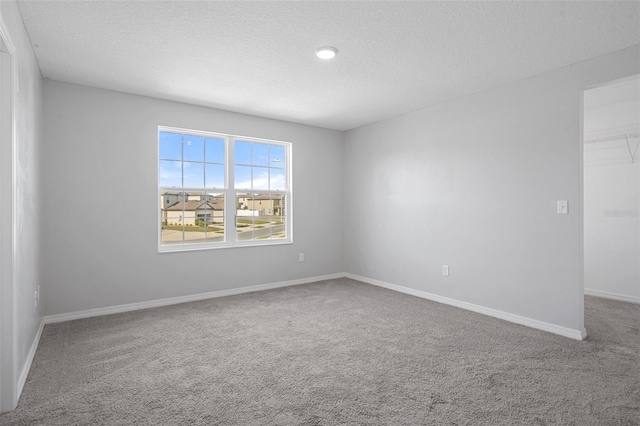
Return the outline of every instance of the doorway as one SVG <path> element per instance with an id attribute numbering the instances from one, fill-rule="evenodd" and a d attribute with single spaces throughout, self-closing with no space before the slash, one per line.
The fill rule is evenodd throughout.
<path id="1" fill-rule="evenodd" d="M 583 167 L 584 209 L 584 294 L 631 302 L 640 303 L 640 98 L 640 74 L 584 91 L 584 136 Z"/>

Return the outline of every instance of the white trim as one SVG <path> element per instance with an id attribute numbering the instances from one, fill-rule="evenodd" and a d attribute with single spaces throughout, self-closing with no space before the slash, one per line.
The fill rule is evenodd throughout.
<path id="1" fill-rule="evenodd" d="M 0 246 L 0 270 L 2 274 L 0 278 L 0 305 L 0 338 L 1 342 L 0 349 L 0 412 L 12 410 L 17 406 L 18 399 L 17 386 L 17 311 L 16 288 L 16 243 L 15 221 L 16 215 L 16 158 L 15 119 L 17 83 L 17 64 L 14 56 L 15 48 L 4 21 L 0 15 L 0 36 L 6 48 L 11 71 L 9 92 L 10 102 L 5 102 L 0 98 L 2 114 L 7 115 L 10 122 L 10 128 L 6 130 L 2 129 L 0 136 L 0 148 L 6 156 L 0 155 L 2 179 L 0 185 L 0 193 L 2 209 L 0 213 L 0 223 L 3 242 Z M 2 170 L 5 166 L 9 170 Z"/>
<path id="2" fill-rule="evenodd" d="M 48 324 L 99 316 L 145 309 L 241 294 L 278 288 L 346 277 L 358 281 L 392 290 L 486 315 L 522 325 L 578 340 L 584 340 L 587 336 L 585 329 L 577 330 L 494 309 L 409 288 L 349 273 L 336 273 L 326 275 L 293 280 L 196 294 L 114 306 L 46 316 L 42 319 L 44 324 Z"/>
<path id="3" fill-rule="evenodd" d="M 522 325 L 545 331 L 578 340 L 584 340 L 586 337 L 586 329 L 578 330 L 565 327 L 502 311 L 453 299 L 406 287 L 388 283 L 381 281 L 349 273 L 344 274 L 349 278 L 377 286 L 441 303 L 457 307 Z"/>
<path id="4" fill-rule="evenodd" d="M 245 242 L 235 243 L 232 245 L 212 245 L 217 243 L 184 244 L 168 245 L 158 249 L 158 254 L 190 252 L 191 251 L 216 250 L 240 248 L 253 247 L 275 246 L 293 244 L 293 241 L 288 241 L 266 240 L 257 244 L 253 244 L 253 240 L 249 240 Z"/>
<path id="5" fill-rule="evenodd" d="M 634 296 L 624 295 L 617 293 L 610 292 L 598 290 L 588 289 L 584 288 L 584 294 L 586 295 L 604 298 L 620 301 L 633 303 L 640 304 L 640 297 Z"/>
<path id="6" fill-rule="evenodd" d="M 579 91 L 579 114 L 578 133 L 579 137 L 578 144 L 578 175 L 579 181 L 578 204 L 579 212 L 577 216 L 579 229 L 578 242 L 579 246 L 578 257 L 578 277 L 577 300 L 576 300 L 578 312 L 578 325 L 579 329 L 584 330 L 584 334 L 583 339 L 586 338 L 586 332 L 584 318 L 584 273 L 585 269 L 584 248 L 584 168 L 584 97 L 585 89 Z"/>
<path id="7" fill-rule="evenodd" d="M 261 137 L 247 136 L 227 133 L 215 131 L 203 130 L 199 130 L 187 128 L 162 125 L 158 125 L 158 131 L 177 132 L 193 134 L 200 136 L 218 136 L 224 138 L 228 137 L 233 138 L 238 138 L 249 141 L 256 142 L 263 142 L 280 144 L 284 143 L 289 145 L 292 141 L 287 141 L 271 139 Z"/>
<path id="8" fill-rule="evenodd" d="M 234 135 L 224 133 L 199 130 L 191 130 L 182 128 L 159 125 L 157 133 L 157 154 L 156 169 L 158 192 L 158 203 L 161 207 L 158 211 L 157 241 L 158 253 L 170 253 L 199 250 L 221 249 L 237 247 L 250 247 L 280 245 L 293 243 L 293 221 L 292 142 Z M 224 187 L 220 188 L 190 187 L 184 186 L 184 175 L 179 187 L 160 186 L 160 150 L 160 136 L 162 132 L 184 135 L 192 135 L 202 137 L 210 137 L 224 140 L 225 159 L 224 163 L 225 179 Z M 212 193 L 219 193 L 224 195 L 224 227 L 225 231 L 223 241 L 192 243 L 183 239 L 181 244 L 171 244 L 163 245 L 162 238 L 162 211 L 164 207 L 161 194 L 166 191 Z M 235 176 L 234 149 L 237 141 L 281 146 L 285 151 L 285 170 L 286 190 L 240 188 L 235 188 Z M 256 239 L 241 241 L 237 239 L 237 223 L 236 198 L 239 193 L 258 194 L 279 194 L 284 196 L 285 221 L 284 225 L 285 233 L 285 238 L 271 239 Z M 185 163 L 183 147 L 180 161 Z M 207 164 L 203 161 L 195 163 Z"/>
<path id="9" fill-rule="evenodd" d="M 44 324 L 48 324 L 98 316 L 132 311 L 177 304 L 241 294 L 303 284 L 332 279 L 337 279 L 346 276 L 342 273 L 332 274 L 287 281 L 265 284 L 196 294 L 148 301 L 80 311 L 46 316 L 43 318 Z"/>
<path id="10" fill-rule="evenodd" d="M 7 26 L 1 16 L 0 17 L 0 36 L 2 39 L 6 47 L 9 54 L 14 54 L 15 52 L 15 48 L 12 40 L 7 30 Z"/>
<path id="11" fill-rule="evenodd" d="M 22 392 L 25 384 L 33 361 L 35 356 L 45 323 L 42 319 L 36 334 L 26 358 L 25 363 L 21 372 L 18 379 L 17 388 L 17 394 L 18 400 Z"/>

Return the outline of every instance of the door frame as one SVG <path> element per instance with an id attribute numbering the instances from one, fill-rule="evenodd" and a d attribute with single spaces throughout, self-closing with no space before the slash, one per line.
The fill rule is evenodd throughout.
<path id="1" fill-rule="evenodd" d="M 17 375 L 17 331 L 16 282 L 16 234 L 15 230 L 16 206 L 15 194 L 16 172 L 15 115 L 16 73 L 15 48 L 9 36 L 4 20 L 0 17 L 0 163 L 0 327 L 0 412 L 10 411 L 16 407 L 18 402 Z"/>
<path id="2" fill-rule="evenodd" d="M 578 151 L 579 155 L 578 162 L 579 187 L 578 202 L 579 215 L 578 219 L 579 223 L 579 267 L 578 276 L 579 280 L 578 293 L 578 305 L 579 319 L 578 328 L 581 332 L 582 341 L 586 339 L 588 334 L 585 326 L 584 309 L 585 305 L 584 301 L 585 293 L 585 259 L 584 252 L 585 248 L 584 239 L 585 232 L 584 221 L 584 127 L 584 96 L 587 91 L 612 84 L 616 82 L 631 78 L 631 76 L 621 78 L 603 82 L 580 88 L 579 93 L 579 106 Z"/>

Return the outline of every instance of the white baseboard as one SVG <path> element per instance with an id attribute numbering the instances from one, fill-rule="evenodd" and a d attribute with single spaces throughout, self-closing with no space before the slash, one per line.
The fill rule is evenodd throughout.
<path id="1" fill-rule="evenodd" d="M 433 294 L 426 292 L 373 279 L 349 273 L 345 273 L 345 277 L 388 289 L 408 294 L 440 303 L 446 304 L 504 320 L 526 326 L 578 340 L 584 340 L 587 336 L 585 328 L 581 330 L 568 328 L 506 312 L 470 303 Z"/>
<path id="2" fill-rule="evenodd" d="M 19 374 L 17 386 L 17 400 L 19 400 L 25 384 L 40 340 L 45 323 L 44 319 L 41 321 L 31 346 L 23 367 Z"/>
<path id="3" fill-rule="evenodd" d="M 587 335 L 585 329 L 577 330 L 490 308 L 442 296 L 349 273 L 338 273 L 327 275 L 273 283 L 196 294 L 100 308 L 46 316 L 43 319 L 43 324 L 47 324 L 118 313 L 190 302 L 278 288 L 346 277 L 366 283 L 437 302 L 457 307 L 552 333 L 578 340 L 584 340 Z M 34 342 L 33 354 L 38 342 Z M 38 340 L 42 329 L 42 324 L 38 334 Z M 586 289 L 584 294 L 589 294 Z"/>
<path id="4" fill-rule="evenodd" d="M 137 310 L 171 305 L 252 292 L 260 291 L 345 277 L 380 287 L 472 311 L 526 326 L 578 340 L 584 340 L 587 335 L 585 329 L 580 330 L 568 328 L 474 304 L 429 293 L 349 273 L 336 273 L 325 275 L 288 281 L 189 295 L 114 306 L 46 316 L 41 321 L 18 379 L 17 387 L 19 399 L 27 379 L 45 324 L 53 323 Z M 585 289 L 585 294 L 639 303 L 639 298 L 619 295 L 611 293 Z"/>
<path id="5" fill-rule="evenodd" d="M 53 315 L 45 316 L 43 322 L 47 324 L 92 317 L 145 309 L 208 299 L 266 290 L 327 280 L 341 278 L 346 276 L 342 273 L 333 274 L 313 277 L 288 281 L 265 284 L 196 294 L 134 303 L 106 307 Z"/>
<path id="6" fill-rule="evenodd" d="M 620 301 L 633 303 L 640 304 L 640 297 L 619 294 L 605 291 L 589 289 L 584 288 L 584 294 L 586 295 L 593 296 L 615 300 Z"/>

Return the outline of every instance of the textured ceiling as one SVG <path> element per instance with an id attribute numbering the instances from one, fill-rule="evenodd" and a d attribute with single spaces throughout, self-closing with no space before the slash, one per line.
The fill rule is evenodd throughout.
<path id="1" fill-rule="evenodd" d="M 541 73 L 640 43 L 640 2 L 365 2 L 343 1 L 319 2 L 65 1 L 18 1 L 20 9 L 42 71 L 47 78 L 341 130 L 345 130 Z M 339 54 L 333 61 L 323 62 L 314 56 L 315 48 L 325 45 L 337 46 Z"/>

